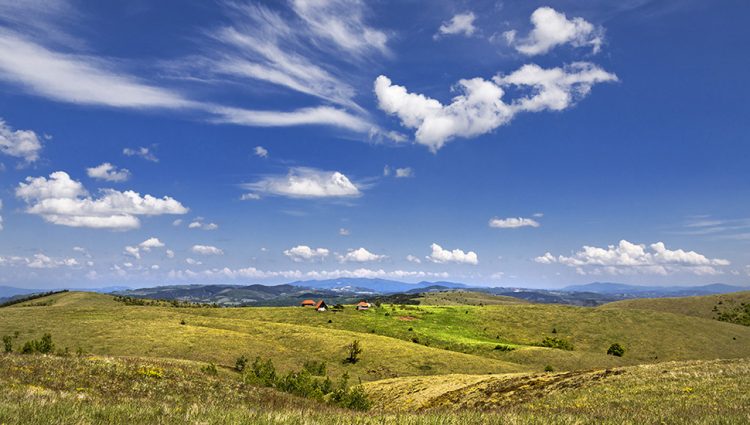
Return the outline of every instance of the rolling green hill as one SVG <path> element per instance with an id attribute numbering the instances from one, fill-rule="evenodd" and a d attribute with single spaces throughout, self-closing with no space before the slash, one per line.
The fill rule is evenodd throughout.
<path id="1" fill-rule="evenodd" d="M 710 319 L 716 319 L 719 313 L 726 312 L 741 306 L 743 304 L 750 304 L 750 291 L 738 292 L 716 295 L 676 298 L 642 299 L 637 299 L 613 302 L 602 306 L 602 308 L 633 309 L 648 310 L 662 312 L 666 312 Z"/>
<path id="2" fill-rule="evenodd" d="M 746 372 L 750 349 L 750 327 L 672 312 L 633 308 L 633 303 L 618 303 L 596 308 L 527 303 L 522 301 L 460 291 L 443 294 L 426 294 L 421 305 L 386 305 L 361 312 L 348 305 L 341 311 L 318 312 L 303 307 L 263 307 L 241 308 L 175 307 L 165 303 L 151 306 L 129 305 L 108 295 L 80 292 L 60 293 L 0 309 L 0 336 L 10 336 L 16 352 L 24 342 L 50 332 L 57 348 L 89 355 L 127 357 L 139 362 L 166 362 L 164 367 L 217 363 L 223 377 L 234 379 L 230 370 L 239 356 L 271 358 L 281 373 L 299 369 L 307 361 L 326 362 L 329 374 L 335 379 L 346 373 L 356 382 L 364 382 L 378 408 L 461 409 L 449 417 L 459 423 L 476 409 L 525 406 L 518 412 L 521 424 L 536 417 L 536 409 L 547 414 L 554 408 L 575 419 L 577 413 L 564 403 L 580 404 L 590 419 L 603 412 L 597 404 L 617 405 L 611 397 L 623 391 L 623 405 L 636 410 L 638 393 L 655 406 L 660 390 L 669 393 L 694 378 L 713 392 L 702 394 L 704 401 L 725 392 L 733 396 L 719 407 L 733 418 L 748 412 L 735 406 L 741 399 L 728 384 L 737 374 Z M 345 365 L 345 346 L 356 339 L 362 343 L 361 361 Z M 81 357 L 65 358 L 73 365 L 59 364 L 50 356 L 40 361 L 52 368 L 84 368 Z M 34 362 L 34 356 L 4 355 L 5 368 L 19 368 L 13 362 Z M 606 355 L 608 347 L 616 341 L 626 349 L 624 357 Z M 151 413 L 129 412 L 129 400 L 114 417 L 128 418 Z M 403 423 L 445 423 L 437 412 L 433 422 L 406 416 Z M 564 342 L 573 350 L 544 346 L 545 337 Z M 396 394 L 410 394 L 402 404 L 387 400 Z M 344 424 L 348 414 L 326 406 Z M 31 390 L 21 385 L 13 397 L 20 399 Z M 0 405 L 0 424 L 10 401 L 7 397 Z M 285 419 L 294 424 L 298 414 L 286 410 Z M 72 396 L 66 393 L 59 403 L 64 411 Z M 210 416 L 217 413 L 204 405 L 197 409 Z M 705 300 L 691 300 L 673 302 L 708 305 Z M 556 374 L 538 374 L 547 366 L 554 368 Z M 259 422 L 275 422 L 262 415 L 252 417 Z M 697 408 L 691 404 L 687 410 L 673 411 L 676 416 Z M 525 388 L 510 395 L 506 388 Z M 185 412 L 172 412 L 176 422 Z M 714 359 L 737 359 L 722 364 Z M 652 415 L 651 407 L 637 407 Z M 30 409 L 33 403 L 27 400 L 21 404 Z M 626 372 L 601 372 L 603 368 Z"/>

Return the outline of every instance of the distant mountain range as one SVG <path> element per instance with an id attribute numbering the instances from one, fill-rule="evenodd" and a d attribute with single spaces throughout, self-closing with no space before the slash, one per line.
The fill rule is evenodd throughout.
<path id="1" fill-rule="evenodd" d="M 721 284 L 714 284 L 699 286 L 646 286 L 604 282 L 568 286 L 562 289 L 554 290 L 505 287 L 474 287 L 461 283 L 443 281 L 411 283 L 382 279 L 352 278 L 298 281 L 280 285 L 172 285 L 135 289 L 124 287 L 109 287 L 84 290 L 145 298 L 176 300 L 203 303 L 213 303 L 229 306 L 271 306 L 294 305 L 305 299 L 324 299 L 329 303 L 348 303 L 363 299 L 370 299 L 395 294 L 415 295 L 426 292 L 462 289 L 515 297 L 538 303 L 552 303 L 591 306 L 624 299 L 670 297 L 719 294 L 746 290 L 750 288 Z M 28 289 L 0 286 L 0 301 L 34 293 L 45 292 L 50 289 Z"/>
<path id="2" fill-rule="evenodd" d="M 692 296 L 718 294 L 734 292 L 746 290 L 750 290 L 750 287 L 744 287 L 728 285 L 719 283 L 700 286 L 653 286 L 631 285 L 618 283 L 600 282 L 596 282 L 588 284 L 567 286 L 561 290 L 568 292 L 586 292 L 610 295 L 618 295 L 628 297 L 640 297 L 644 298 L 657 297 L 669 297 Z"/>

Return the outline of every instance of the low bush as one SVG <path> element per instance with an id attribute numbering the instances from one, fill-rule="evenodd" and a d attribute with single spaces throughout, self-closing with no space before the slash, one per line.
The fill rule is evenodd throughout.
<path id="1" fill-rule="evenodd" d="M 327 367 L 326 362 L 320 361 L 322 362 L 312 361 L 308 361 L 303 364 L 303 369 L 309 373 L 314 376 L 325 376 L 327 371 Z"/>
<path id="2" fill-rule="evenodd" d="M 38 340 L 31 340 L 26 342 L 23 346 L 21 352 L 24 354 L 49 354 L 53 353 L 54 349 L 54 345 L 51 334 L 46 333 Z"/>
<path id="3" fill-rule="evenodd" d="M 614 356 L 621 357 L 624 355 L 625 351 L 624 347 L 623 347 L 618 343 L 614 343 L 607 349 L 607 354 L 610 355 Z"/>
<path id="4" fill-rule="evenodd" d="M 571 352 L 574 348 L 573 344 L 566 340 L 561 338 L 555 337 L 544 337 L 544 338 L 539 345 L 545 347 L 566 350 Z"/>
<path id="5" fill-rule="evenodd" d="M 246 356 L 243 355 L 236 359 L 235 366 L 235 370 L 239 372 L 240 372 L 244 371 L 246 367 L 249 360 L 248 360 Z"/>

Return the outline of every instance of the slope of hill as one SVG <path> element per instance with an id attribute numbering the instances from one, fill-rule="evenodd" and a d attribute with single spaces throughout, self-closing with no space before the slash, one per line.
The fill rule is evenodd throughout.
<path id="1" fill-rule="evenodd" d="M 303 424 L 309 423 L 378 425 L 451 425 L 503 423 L 525 424 L 546 423 L 555 424 L 592 423 L 601 424 L 646 423 L 741 424 L 750 421 L 750 362 L 746 360 L 665 363 L 608 370 L 567 373 L 492 375 L 448 375 L 430 378 L 398 378 L 365 384 L 367 393 L 375 405 L 372 411 L 364 413 L 341 409 L 322 403 L 243 383 L 240 373 L 220 369 L 217 374 L 208 373 L 201 363 L 152 358 L 75 357 L 0 355 L 0 423 L 48 424 L 53 423 L 125 424 L 138 423 L 183 424 L 214 423 Z"/>
<path id="2" fill-rule="evenodd" d="M 717 295 L 674 298 L 642 299 L 627 300 L 610 303 L 600 307 L 604 308 L 636 309 L 666 312 L 710 319 L 716 319 L 721 313 L 725 313 L 742 306 L 742 304 L 750 304 L 750 291 L 744 291 Z"/>
<path id="3" fill-rule="evenodd" d="M 750 357 L 750 328 L 712 320 L 660 312 L 618 308 L 591 308 L 536 304 L 416 306 L 389 305 L 359 312 L 349 307 L 340 312 L 319 313 L 300 307 L 210 308 L 184 308 L 131 306 L 116 302 L 110 295 L 72 292 L 51 296 L 41 301 L 4 308 L 0 336 L 20 332 L 20 341 L 51 332 L 59 344 L 75 351 L 78 347 L 95 354 L 181 358 L 230 365 L 240 355 L 265 356 L 280 352 L 279 366 L 288 370 L 308 360 L 327 361 L 334 375 L 346 371 L 365 381 L 400 376 L 454 373 L 499 373 L 515 371 L 539 371 L 549 364 L 559 371 L 674 360 Z M 344 346 L 357 338 L 366 350 L 361 363 L 343 366 Z M 572 344 L 572 351 L 539 346 L 546 337 L 555 338 Z M 624 357 L 606 356 L 607 348 L 614 342 L 623 344 L 627 351 Z"/>

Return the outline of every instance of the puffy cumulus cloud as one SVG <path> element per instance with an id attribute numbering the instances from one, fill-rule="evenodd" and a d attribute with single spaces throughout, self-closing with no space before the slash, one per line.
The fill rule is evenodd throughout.
<path id="1" fill-rule="evenodd" d="M 234 269 L 225 267 L 199 271 L 187 270 L 172 270 L 167 274 L 170 279 L 188 280 L 197 279 L 238 279 L 242 278 L 251 279 L 304 279 L 370 278 L 413 279 L 435 278 L 444 279 L 450 276 L 447 272 L 434 272 L 399 270 L 390 270 L 361 268 L 352 270 L 316 270 L 305 272 L 297 270 L 270 271 L 262 270 L 252 267 Z"/>
<path id="2" fill-rule="evenodd" d="M 298 167 L 291 169 L 286 175 L 276 176 L 268 176 L 254 183 L 241 184 L 241 188 L 257 193 L 261 193 L 292 198 L 328 198 L 357 197 L 361 195 L 360 188 L 345 175 L 337 171 L 325 171 L 312 168 Z"/>
<path id="3" fill-rule="evenodd" d="M 462 34 L 466 36 L 472 36 L 476 30 L 474 23 L 476 17 L 473 12 L 465 12 L 453 16 L 449 21 L 443 22 L 434 38 L 436 39 L 441 36 L 450 35 L 458 35 Z"/>
<path id="4" fill-rule="evenodd" d="M 30 257 L 16 256 L 10 256 L 6 257 L 0 256 L 0 266 L 9 266 L 16 267 L 23 266 L 34 269 L 50 269 L 62 267 L 75 268 L 80 268 L 84 266 L 76 258 L 53 258 L 41 253 L 37 253 Z M 86 265 L 93 264 L 93 263 L 87 261 Z"/>
<path id="5" fill-rule="evenodd" d="M 472 251 L 466 252 L 460 249 L 447 250 L 442 248 L 439 244 L 434 243 L 431 245 L 432 253 L 426 258 L 430 261 L 436 263 L 447 263 L 449 262 L 476 265 L 478 264 L 478 257 L 476 253 Z"/>
<path id="6" fill-rule="evenodd" d="M 296 262 L 320 260 L 328 256 L 330 252 L 327 248 L 312 248 L 308 246 L 304 245 L 299 245 L 283 251 L 284 255 Z"/>
<path id="7" fill-rule="evenodd" d="M 535 220 L 530 218 L 516 217 L 511 217 L 509 218 L 492 218 L 489 222 L 489 226 L 493 228 L 498 228 L 509 229 L 524 227 L 540 227 L 540 224 Z"/>
<path id="8" fill-rule="evenodd" d="M 159 162 L 159 160 L 150 148 L 144 147 L 139 147 L 134 149 L 132 148 L 124 148 L 122 153 L 126 156 L 134 156 L 139 157 L 147 161 L 154 162 Z"/>
<path id="9" fill-rule="evenodd" d="M 409 167 L 406 167 L 402 168 L 397 168 L 395 172 L 395 177 L 398 178 L 404 178 L 413 177 L 414 175 L 413 169 Z"/>
<path id="10" fill-rule="evenodd" d="M 535 258 L 536 263 L 549 264 L 557 263 L 576 268 L 578 274 L 654 274 L 665 275 L 680 272 L 686 272 L 698 275 L 711 275 L 724 273 L 718 267 L 731 265 L 728 260 L 716 258 L 712 259 L 694 251 L 686 251 L 682 249 L 669 250 L 662 241 L 647 246 L 642 244 L 635 244 L 622 239 L 617 245 L 610 245 L 606 248 L 586 246 L 571 256 L 555 256 L 548 252 L 542 256 Z"/>
<path id="11" fill-rule="evenodd" d="M 525 65 L 508 75 L 498 74 L 490 80 L 478 78 L 460 80 L 455 88 L 460 93 L 447 105 L 421 94 L 410 93 L 406 87 L 393 84 L 388 77 L 381 75 L 375 81 L 374 88 L 380 110 L 399 118 L 403 126 L 416 129 L 415 138 L 417 143 L 427 146 L 434 152 L 456 137 L 468 138 L 482 135 L 510 122 L 520 112 L 560 111 L 570 107 L 590 93 L 592 86 L 597 83 L 617 81 L 617 77 L 593 64 L 585 62 L 577 62 L 566 66 L 546 69 L 533 64 Z M 509 86 L 523 95 L 507 102 L 503 99 Z"/>
<path id="12" fill-rule="evenodd" d="M 261 199 L 260 195 L 253 193 L 246 193 L 241 195 L 240 200 L 244 201 L 251 200 L 259 200 Z"/>
<path id="13" fill-rule="evenodd" d="M 122 182 L 128 180 L 131 175 L 130 171 L 127 169 L 119 169 L 110 163 L 106 162 L 94 167 L 87 168 L 87 175 L 92 178 L 112 182 Z"/>
<path id="14" fill-rule="evenodd" d="M 388 257 L 384 255 L 375 254 L 362 247 L 358 248 L 359 249 L 350 250 L 345 254 L 339 256 L 339 261 L 343 263 L 346 262 L 370 262 L 379 261 Z"/>
<path id="15" fill-rule="evenodd" d="M 604 31 L 601 27 L 597 27 L 580 17 L 568 19 L 566 15 L 548 7 L 540 7 L 532 13 L 530 20 L 534 27 L 528 36 L 519 38 L 515 30 L 502 33 L 508 44 L 524 55 L 533 56 L 547 53 L 555 47 L 564 44 L 570 44 L 575 47 L 591 46 L 593 53 L 598 53 L 604 41 Z"/>
<path id="16" fill-rule="evenodd" d="M 175 257 L 175 254 L 173 250 L 169 249 L 168 248 L 165 252 L 166 257 L 171 259 Z"/>
<path id="17" fill-rule="evenodd" d="M 126 246 L 124 249 L 125 254 L 133 257 L 139 259 L 141 258 L 141 251 L 148 252 L 155 248 L 162 248 L 166 246 L 162 241 L 155 237 L 152 237 L 145 240 L 136 246 Z M 169 255 L 169 253 L 166 254 Z"/>
<path id="18" fill-rule="evenodd" d="M 269 153 L 268 150 L 261 146 L 257 146 L 254 148 L 254 152 L 256 156 L 263 158 L 267 158 Z"/>
<path id="19" fill-rule="evenodd" d="M 149 216 L 169 214 L 185 214 L 189 210 L 178 201 L 170 197 L 157 198 L 148 194 L 143 196 L 133 191 L 118 191 L 111 189 L 100 190 L 101 196 L 97 198 L 92 197 L 80 182 L 71 179 L 69 175 L 61 170 L 49 175 L 49 179 L 42 177 L 29 177 L 16 188 L 16 196 L 26 202 L 27 206 L 26 212 L 41 216 L 45 221 L 55 224 L 73 227 L 83 227 L 122 230 L 136 229 L 141 225 L 138 216 Z"/>
<path id="20" fill-rule="evenodd" d="M 410 254 L 406 256 L 406 260 L 414 263 L 419 264 L 422 262 L 421 259 L 413 255 Z"/>
<path id="21" fill-rule="evenodd" d="M 200 261 L 196 260 L 192 258 L 186 258 L 185 261 L 187 264 L 192 265 L 200 265 L 203 263 Z"/>
<path id="22" fill-rule="evenodd" d="M 0 153 L 14 157 L 21 158 L 28 163 L 38 160 L 42 148 L 42 144 L 39 138 L 35 132 L 31 130 L 15 130 L 8 125 L 1 117 L 0 119 Z"/>
<path id="23" fill-rule="evenodd" d="M 206 255 L 222 255 L 224 254 L 223 250 L 214 246 L 206 245 L 194 245 L 191 249 L 191 251 L 197 254 Z"/>
<path id="24" fill-rule="evenodd" d="M 340 228 L 338 233 L 339 233 L 340 236 L 349 236 L 350 234 L 350 230 L 346 228 Z M 2 205 L 0 202 L 0 209 Z"/>
<path id="25" fill-rule="evenodd" d="M 188 224 L 188 229 L 196 229 L 207 230 L 209 231 L 218 229 L 220 227 L 215 223 L 211 222 L 207 223 L 205 222 L 203 217 L 196 217 L 192 222 Z"/>

